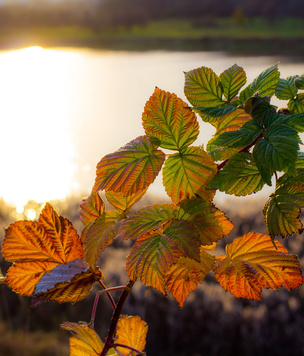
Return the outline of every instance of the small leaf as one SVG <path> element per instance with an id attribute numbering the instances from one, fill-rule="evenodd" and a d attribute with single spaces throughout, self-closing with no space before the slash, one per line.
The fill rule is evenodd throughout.
<path id="1" fill-rule="evenodd" d="M 293 99 L 297 94 L 298 90 L 295 84 L 295 76 L 291 76 L 285 79 L 280 79 L 277 84 L 275 91 L 275 95 L 280 99 L 282 100 L 286 100 Z"/>
<path id="2" fill-rule="evenodd" d="M 224 94 L 225 98 L 229 101 L 231 101 L 237 94 L 240 89 L 246 82 L 247 81 L 246 74 L 242 67 L 237 66 L 239 65 L 234 64 L 234 65 L 223 72 L 220 76 L 221 82 L 223 86 Z"/>
<path id="3" fill-rule="evenodd" d="M 190 71 L 185 73 L 185 82 L 184 91 L 187 98 L 191 104 L 195 107 L 217 107 L 221 106 L 225 103 L 222 99 L 222 89 L 219 77 L 214 73 L 212 69 L 206 67 L 202 67 Z"/>
<path id="4" fill-rule="evenodd" d="M 127 196 L 125 196 L 120 192 L 107 191 L 105 195 L 106 195 L 107 200 L 111 206 L 112 206 L 116 209 L 121 212 L 125 212 L 129 210 L 133 205 L 141 199 L 146 192 L 146 190 L 142 191 L 140 191 L 134 194 Z"/>
<path id="5" fill-rule="evenodd" d="M 274 95 L 277 83 L 280 78 L 280 74 L 278 70 L 278 65 L 277 64 L 262 72 L 259 76 L 255 78 L 253 82 L 246 87 L 240 94 L 240 99 L 243 103 L 250 97 L 257 93 L 262 97 L 270 96 Z"/>
<path id="6" fill-rule="evenodd" d="M 156 88 L 154 93 L 146 104 L 142 117 L 144 130 L 152 143 L 156 139 L 160 147 L 173 150 L 181 150 L 194 142 L 199 134 L 199 126 L 195 115 L 185 102 L 175 95 Z"/>
<path id="7" fill-rule="evenodd" d="M 84 255 L 86 261 L 93 269 L 101 254 L 105 249 L 109 245 L 112 243 L 116 235 L 117 230 L 116 225 L 116 221 L 120 214 L 118 211 L 111 210 L 104 213 L 91 224 L 89 225 L 83 230 L 82 237 L 84 248 Z"/>
<path id="8" fill-rule="evenodd" d="M 232 194 L 238 196 L 243 196 L 251 194 L 256 192 L 262 189 L 264 182 L 259 171 L 252 158 L 251 154 L 243 152 L 231 157 L 223 169 L 219 171 L 209 185 L 210 188 L 218 189 L 227 193 L 228 194 Z"/>
<path id="9" fill-rule="evenodd" d="M 290 100 L 287 105 L 289 110 L 291 114 L 299 114 L 304 112 L 304 93 L 299 93 L 295 98 Z"/>
<path id="10" fill-rule="evenodd" d="M 32 300 L 32 306 L 34 307 L 45 301 L 55 301 L 60 303 L 67 302 L 74 303 L 80 301 L 88 295 L 92 287 L 93 283 L 100 279 L 104 278 L 99 269 L 92 270 L 84 260 L 80 259 L 75 260 L 64 264 L 57 265 L 52 271 L 45 273 L 37 284 L 34 292 L 34 296 Z"/>
<path id="11" fill-rule="evenodd" d="M 166 283 L 168 291 L 175 297 L 181 307 L 183 307 L 184 302 L 187 296 L 196 288 L 198 284 L 202 283 L 206 276 L 211 270 L 213 265 L 214 260 L 214 256 L 212 256 L 206 252 L 201 248 L 200 253 L 200 262 L 186 257 L 180 257 L 176 264 L 172 265 L 167 274 L 167 278 Z"/>
<path id="12" fill-rule="evenodd" d="M 38 283 L 43 274 L 50 271 L 59 264 L 64 264 L 84 256 L 81 243 L 77 233 L 70 222 L 66 219 L 58 216 L 51 206 L 48 202 L 42 211 L 38 221 L 18 221 L 10 225 L 6 231 L 4 240 L 2 246 L 2 254 L 5 259 L 10 261 L 15 262 L 9 269 L 4 282 L 10 286 L 15 292 L 29 296 L 33 293 L 36 283 Z"/>
<path id="13" fill-rule="evenodd" d="M 278 290 L 278 288 L 283 286 L 288 290 L 296 288 L 302 284 L 303 280 L 299 263 L 295 255 L 288 255 L 288 251 L 276 240 L 277 250 L 274 246 L 269 236 L 255 233 L 249 233 L 236 239 L 226 247 L 227 256 L 218 256 L 215 261 L 214 268 L 216 278 L 224 289 L 239 298 L 243 298 L 261 300 L 261 292 L 262 288 L 268 288 Z"/>
<path id="14" fill-rule="evenodd" d="M 155 149 L 155 146 L 150 142 L 146 136 L 141 136 L 132 141 L 117 151 L 102 158 L 102 160 L 98 163 L 95 184 L 93 190 L 94 192 L 105 189 L 107 191 L 121 192 L 124 196 L 132 195 L 141 191 L 145 191 L 154 180 L 158 174 L 165 159 L 165 155 L 162 151 Z"/>
<path id="15" fill-rule="evenodd" d="M 209 155 L 202 149 L 198 147 L 189 147 L 181 153 L 177 153 L 168 157 L 163 168 L 163 183 L 167 193 L 175 204 L 179 203 L 181 200 L 193 197 L 197 195 L 205 199 L 212 200 L 214 193 L 214 191 L 206 189 L 209 183 L 217 172 L 217 166 Z"/>
<path id="16" fill-rule="evenodd" d="M 304 186 L 303 179 L 304 175 L 303 172 L 293 179 L 289 178 L 283 183 L 282 179 L 285 175 L 280 178 L 278 182 L 279 186 L 271 196 L 264 208 L 263 212 L 265 216 L 265 220 L 269 234 L 273 238 L 278 235 L 285 237 L 294 233 L 302 233 L 303 229 L 303 226 L 299 218 L 301 209 L 304 207 Z"/>
<path id="17" fill-rule="evenodd" d="M 98 193 L 94 193 L 87 198 L 82 200 L 81 204 L 80 205 L 80 219 L 84 225 L 86 225 L 95 221 L 105 210 L 105 205 L 103 201 L 100 197 Z"/>
<path id="18" fill-rule="evenodd" d="M 304 76 L 303 74 L 300 76 L 296 76 L 295 79 L 295 84 L 298 89 L 304 89 Z"/>
<path id="19" fill-rule="evenodd" d="M 101 353 L 104 346 L 103 342 L 101 340 L 95 331 L 87 326 L 82 324 L 69 322 L 64 322 L 61 326 L 62 329 L 70 331 L 72 335 L 70 338 L 70 356 L 97 356 Z"/>
<path id="20" fill-rule="evenodd" d="M 148 325 L 138 316 L 133 316 L 121 315 L 121 316 L 117 324 L 117 329 L 116 334 L 115 343 L 121 344 L 132 347 L 142 352 L 145 348 L 146 342 L 146 337 L 148 329 Z M 127 348 L 117 347 L 117 349 L 120 355 L 129 356 L 135 356 L 139 353 L 132 351 L 130 353 L 130 349 Z"/>
<path id="21" fill-rule="evenodd" d="M 130 214 L 123 222 L 117 234 L 117 238 L 128 239 L 136 239 L 146 234 L 159 229 L 166 223 L 171 220 L 176 218 L 176 209 L 174 205 L 170 204 L 154 204 L 156 205 L 147 206 L 141 209 Z"/>
<path id="22" fill-rule="evenodd" d="M 234 106 L 230 105 L 224 105 L 226 106 L 218 107 L 197 107 L 193 108 L 193 111 L 199 114 L 204 122 L 206 122 L 210 123 L 216 127 L 217 127 L 218 118 L 228 115 L 232 113 L 238 109 Z"/>

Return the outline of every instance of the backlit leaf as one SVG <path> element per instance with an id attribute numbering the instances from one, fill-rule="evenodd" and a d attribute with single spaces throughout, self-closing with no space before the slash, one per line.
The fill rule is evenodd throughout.
<path id="1" fill-rule="evenodd" d="M 198 284 L 202 283 L 206 275 L 211 271 L 213 264 L 214 260 L 214 256 L 212 256 L 206 252 L 201 247 L 200 256 L 200 261 L 193 260 L 187 257 L 180 257 L 177 262 L 173 265 L 171 267 L 167 273 L 166 277 L 167 277 L 166 283 L 168 292 L 172 293 L 172 294 L 176 299 L 181 307 L 183 307 L 184 302 L 187 296 L 196 288 Z"/>
<path id="2" fill-rule="evenodd" d="M 136 193 L 131 195 L 125 196 L 120 192 L 107 191 L 106 193 L 106 197 L 109 204 L 119 211 L 121 212 L 125 212 L 129 210 L 133 205 L 141 199 L 146 192 L 146 190 L 142 191 L 140 191 Z"/>
<path id="3" fill-rule="evenodd" d="M 218 107 L 198 107 L 192 108 L 194 112 L 198 113 L 204 122 L 206 122 L 210 123 L 216 127 L 217 127 L 218 118 L 222 116 L 228 115 L 238 109 L 234 106 L 230 105 L 224 105 L 226 106 Z"/>
<path id="4" fill-rule="evenodd" d="M 303 172 L 293 179 L 291 178 L 284 183 L 286 184 L 280 184 L 281 180 L 278 181 L 279 185 L 266 204 L 263 211 L 268 231 L 271 237 L 273 238 L 278 235 L 285 237 L 294 233 L 301 233 L 303 230 L 303 225 L 299 218 L 301 210 L 304 206 L 304 176 Z"/>
<path id="5" fill-rule="evenodd" d="M 146 337 L 148 329 L 148 325 L 138 316 L 133 316 L 121 315 L 121 316 L 117 324 L 115 343 L 120 344 L 132 347 L 142 352 L 145 348 L 146 342 Z M 131 351 L 127 348 L 117 347 L 118 352 L 122 355 L 127 356 L 137 356 L 138 354 L 137 352 Z"/>
<path id="6" fill-rule="evenodd" d="M 93 190 L 94 192 L 105 189 L 107 191 L 121 192 L 124 195 L 131 195 L 147 189 L 148 187 L 154 180 L 158 174 L 165 159 L 165 154 L 161 151 L 156 149 L 146 136 L 140 136 L 127 144 L 117 151 L 102 158 L 102 160 L 98 163 L 97 168 L 95 184 Z"/>
<path id="7" fill-rule="evenodd" d="M 257 93 L 262 97 L 270 96 L 274 95 L 277 83 L 280 78 L 280 74 L 278 70 L 278 65 L 277 64 L 269 68 L 264 71 L 254 79 L 254 81 L 245 88 L 240 94 L 240 99 L 243 103 L 250 97 Z"/>
<path id="8" fill-rule="evenodd" d="M 117 236 L 118 238 L 129 239 L 136 239 L 154 230 L 160 229 L 164 223 L 176 218 L 175 207 L 171 204 L 154 204 L 156 205 L 147 206 L 139 210 L 132 213 L 125 219 L 124 219 Z"/>
<path id="9" fill-rule="evenodd" d="M 68 322 L 64 322 L 61 326 L 62 329 L 70 331 L 72 335 L 70 338 L 70 356 L 98 356 L 101 352 L 104 346 L 103 342 L 101 340 L 96 332 L 91 328 L 85 325 L 77 323 Z"/>
<path id="10" fill-rule="evenodd" d="M 86 297 L 90 291 L 94 282 L 100 279 L 104 278 L 99 269 L 92 270 L 84 260 L 80 259 L 76 259 L 76 260 L 63 264 L 58 265 L 50 272 L 44 274 L 36 285 L 32 302 L 32 306 L 36 306 L 41 303 L 49 300 L 61 303 L 66 302 L 74 303 L 79 301 Z"/>
<path id="11" fill-rule="evenodd" d="M 298 91 L 298 90 L 295 84 L 295 76 L 291 76 L 285 79 L 280 79 L 277 84 L 275 91 L 275 95 L 280 99 L 282 100 L 286 100 L 293 99 L 296 95 Z"/>
<path id="12" fill-rule="evenodd" d="M 116 221 L 120 214 L 118 211 L 112 210 L 105 212 L 84 230 L 82 238 L 84 247 L 84 255 L 86 261 L 93 269 L 101 254 L 107 246 L 112 243 L 116 235 L 117 230 L 116 225 Z"/>
<path id="13" fill-rule="evenodd" d="M 289 110 L 291 114 L 299 114 L 304 112 L 304 93 L 299 93 L 295 98 L 290 100 L 287 105 Z"/>
<path id="14" fill-rule="evenodd" d="M 80 205 L 80 219 L 84 225 L 86 225 L 95 221 L 105 210 L 105 205 L 98 193 L 94 193 L 85 199 L 83 199 Z"/>
<path id="15" fill-rule="evenodd" d="M 187 98 L 190 103 L 195 107 L 208 107 L 212 106 L 216 107 L 221 106 L 224 104 L 222 97 L 223 92 L 219 77 L 216 75 L 212 69 L 206 67 L 202 67 L 186 72 L 185 75 L 185 82 L 184 91 Z"/>
<path id="16" fill-rule="evenodd" d="M 223 169 L 221 169 L 211 182 L 209 185 L 209 187 L 221 190 L 229 194 L 233 194 L 237 196 L 243 196 L 254 193 L 262 189 L 264 182 L 262 178 L 259 170 L 253 161 L 252 156 L 248 153 L 242 152 L 231 157 Z"/>
<path id="17" fill-rule="evenodd" d="M 46 204 L 45 208 L 42 211 L 38 221 L 18 221 L 12 224 L 6 229 L 5 236 L 2 246 L 2 254 L 5 259 L 10 261 L 15 262 L 9 269 L 4 282 L 8 284 L 13 290 L 20 294 L 29 296 L 33 293 L 36 283 L 38 283 L 43 274 L 50 271 L 59 264 L 63 264 L 83 257 L 83 252 L 80 240 L 76 231 L 68 220 L 62 217 L 59 217 L 50 205 Z"/>
<path id="18" fill-rule="evenodd" d="M 157 142 L 160 147 L 173 150 L 180 150 L 188 146 L 194 142 L 199 133 L 199 127 L 196 116 L 186 103 L 175 95 L 156 88 L 146 105 L 142 116 L 143 126 L 147 135 L 151 142 Z"/>
<path id="19" fill-rule="evenodd" d="M 234 64 L 234 65 L 223 72 L 220 76 L 221 81 L 223 88 L 224 95 L 227 100 L 230 101 L 235 97 L 240 89 L 246 82 L 247 81 L 246 74 L 242 67 L 240 67 L 236 64 Z"/>
<path id="20" fill-rule="evenodd" d="M 274 246 L 269 236 L 255 233 L 249 233 L 236 239 L 230 244 L 226 246 L 226 255 L 216 257 L 214 268 L 216 278 L 224 289 L 239 298 L 243 298 L 261 300 L 261 292 L 262 288 L 268 288 L 278 290 L 278 288 L 283 286 L 289 290 L 297 287 L 302 284 L 303 280 L 299 263 L 295 255 L 288 255 L 288 251 L 276 240 L 277 250 Z"/>
<path id="21" fill-rule="evenodd" d="M 199 259 L 199 240 L 196 235 L 193 227 L 188 223 L 184 221 L 178 221 L 170 224 L 162 229 L 143 236 L 138 239 L 133 246 L 127 259 L 127 271 L 130 279 L 134 280 L 137 278 L 147 286 L 151 286 L 166 294 L 165 287 L 166 280 L 165 279 L 166 273 L 172 264 L 176 263 L 177 259 L 181 256 L 188 256 L 194 259 Z"/>
<path id="22" fill-rule="evenodd" d="M 177 153 L 168 157 L 163 168 L 163 182 L 166 191 L 174 203 L 178 203 L 184 199 L 193 197 L 197 195 L 205 199 L 212 200 L 214 193 L 212 190 L 208 190 L 207 186 L 217 172 L 217 166 L 209 154 L 199 147 L 189 147 L 181 153 Z"/>
<path id="23" fill-rule="evenodd" d="M 201 245 L 212 245 L 212 244 L 231 232 L 233 225 L 228 219 L 223 212 L 218 209 L 211 203 L 197 198 L 193 198 L 182 201 L 179 206 L 178 219 L 183 219 L 189 221 L 195 229 L 199 236 Z"/>

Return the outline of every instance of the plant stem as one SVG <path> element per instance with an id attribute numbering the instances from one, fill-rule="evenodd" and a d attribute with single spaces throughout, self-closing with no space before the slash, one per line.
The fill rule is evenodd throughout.
<path id="1" fill-rule="evenodd" d="M 137 349 L 130 346 L 125 345 L 123 344 L 115 343 L 111 346 L 114 347 L 121 347 L 129 349 L 132 351 L 133 351 L 139 354 L 140 355 L 145 355 L 145 353 Z"/>
<path id="2" fill-rule="evenodd" d="M 106 291 L 106 293 L 109 298 L 112 305 L 112 307 L 115 311 L 116 306 L 115 302 L 113 298 L 109 292 L 110 291 Z M 106 285 L 105 287 L 104 283 L 100 280 L 98 281 L 101 286 L 104 290 L 107 290 Z"/>
<path id="3" fill-rule="evenodd" d="M 106 355 L 109 350 L 109 349 L 113 347 L 113 341 L 118 321 L 120 317 L 121 311 L 125 301 L 129 294 L 135 282 L 135 281 L 130 280 L 126 286 L 125 285 L 124 290 L 122 293 L 114 311 L 113 314 L 107 338 L 105 342 L 104 347 L 102 351 L 99 356 L 106 356 Z"/>

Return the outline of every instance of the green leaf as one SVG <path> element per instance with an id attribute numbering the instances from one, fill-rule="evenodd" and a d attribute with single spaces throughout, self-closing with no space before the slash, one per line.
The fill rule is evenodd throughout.
<path id="1" fill-rule="evenodd" d="M 288 178 L 283 184 L 279 185 L 274 194 L 271 195 L 263 210 L 268 231 L 270 236 L 273 238 L 278 235 L 285 237 L 294 233 L 301 233 L 303 230 L 303 226 L 299 218 L 300 212 L 304 205 L 304 169 L 298 177 L 291 178 L 288 182 Z M 282 179 L 280 183 L 283 183 Z"/>
<path id="2" fill-rule="evenodd" d="M 244 89 L 240 94 L 240 100 L 244 103 L 247 99 L 253 95 L 258 92 L 259 96 L 263 97 L 270 96 L 274 95 L 276 86 L 279 79 L 280 74 L 277 67 L 277 64 L 262 72 L 259 76 L 255 78 L 253 82 Z"/>
<path id="3" fill-rule="evenodd" d="M 140 136 L 129 143 L 114 153 L 106 155 L 97 165 L 95 184 L 92 191 L 95 193 L 99 190 L 105 189 L 107 191 L 121 192 L 125 196 L 134 194 L 146 190 L 149 185 L 154 181 L 160 170 L 165 159 L 165 154 L 161 151 L 156 149 L 146 136 Z"/>
<path id="4" fill-rule="evenodd" d="M 251 115 L 255 122 L 258 122 L 261 127 L 270 117 L 271 117 L 276 114 L 276 110 L 274 106 L 269 103 L 267 99 L 262 98 L 258 96 L 255 96 L 248 98 L 244 104 L 245 111 L 250 115 Z"/>
<path id="5" fill-rule="evenodd" d="M 86 262 L 92 267 L 94 267 L 100 256 L 106 247 L 112 243 L 116 235 L 117 230 L 116 225 L 116 221 L 121 214 L 117 211 L 112 210 L 105 212 L 92 223 L 85 228 L 82 233 L 82 238 L 84 249 L 84 253 Z"/>
<path id="6" fill-rule="evenodd" d="M 259 168 L 259 163 L 265 166 L 270 170 L 275 171 L 284 171 L 293 174 L 295 173 L 295 163 L 297 159 L 297 152 L 299 148 L 299 139 L 296 131 L 286 125 L 279 125 L 273 124 L 266 129 L 264 133 L 264 137 L 258 141 L 253 150 L 253 157 Z"/>
<path id="7" fill-rule="evenodd" d="M 299 93 L 295 98 L 290 100 L 287 105 L 289 110 L 291 114 L 299 114 L 304 112 L 304 93 Z"/>
<path id="8" fill-rule="evenodd" d="M 223 191 L 229 194 L 233 194 L 237 196 L 243 196 L 251 194 L 256 192 L 262 189 L 264 182 L 262 178 L 259 170 L 255 164 L 252 158 L 251 154 L 242 152 L 231 157 L 223 169 L 219 171 L 209 185 L 209 187 Z"/>
<path id="9" fill-rule="evenodd" d="M 218 209 L 211 203 L 198 198 L 193 198 L 184 200 L 179 204 L 178 219 L 182 220 L 186 220 L 190 222 L 194 227 L 199 236 L 201 245 L 210 245 L 216 242 L 224 236 L 229 234 L 233 228 L 233 224 L 229 221 L 223 212 Z"/>
<path id="10" fill-rule="evenodd" d="M 304 132 L 304 112 L 296 115 L 285 115 L 283 116 L 287 116 L 287 124 L 298 132 L 300 132 L 298 133 Z"/>
<path id="11" fill-rule="evenodd" d="M 219 77 L 216 75 L 212 69 L 206 67 L 202 67 L 190 71 L 185 73 L 185 84 L 184 91 L 187 98 L 190 103 L 195 107 L 208 107 L 212 106 L 214 107 L 223 106 L 224 102 L 222 98 L 223 91 Z"/>
<path id="12" fill-rule="evenodd" d="M 220 107 L 197 107 L 192 109 L 199 114 L 204 122 L 206 122 L 210 123 L 216 127 L 217 127 L 218 118 L 228 115 L 232 113 L 237 110 L 237 108 L 233 106 L 229 105 L 225 105 L 225 106 L 218 108 Z"/>
<path id="13" fill-rule="evenodd" d="M 80 219 L 83 224 L 86 225 L 95 221 L 105 210 L 105 205 L 103 201 L 100 197 L 98 193 L 96 193 L 91 195 L 87 198 L 82 200 L 81 204 L 80 205 Z"/>
<path id="14" fill-rule="evenodd" d="M 164 223 L 176 218 L 176 207 L 172 204 L 155 204 L 143 208 L 130 214 L 123 222 L 118 232 L 117 238 L 128 239 L 136 239 L 154 230 L 160 229 Z"/>
<path id="15" fill-rule="evenodd" d="M 127 259 L 127 270 L 129 278 L 133 280 L 137 278 L 141 280 L 145 285 L 154 287 L 165 294 L 166 274 L 170 267 L 177 261 L 180 256 L 188 256 L 194 259 L 199 259 L 199 241 L 195 234 L 192 225 L 184 221 L 178 221 L 169 224 L 162 229 L 143 236 L 137 240 L 133 246 Z"/>
<path id="16" fill-rule="evenodd" d="M 217 172 L 217 166 L 209 154 L 199 147 L 189 147 L 181 153 L 177 153 L 168 157 L 163 168 L 163 183 L 167 193 L 175 204 L 184 199 L 193 197 L 197 195 L 204 199 L 212 200 L 214 192 L 208 189 L 207 186 Z"/>
<path id="17" fill-rule="evenodd" d="M 111 206 L 121 212 L 125 212 L 129 211 L 132 206 L 141 199 L 146 192 L 146 190 L 142 191 L 140 191 L 136 193 L 131 195 L 125 196 L 120 192 L 107 191 L 105 195 L 106 195 L 107 200 Z"/>
<path id="18" fill-rule="evenodd" d="M 296 162 L 296 169 L 300 169 L 304 168 L 304 152 L 298 152 L 298 158 Z"/>
<path id="19" fill-rule="evenodd" d="M 300 76 L 296 76 L 295 79 L 295 84 L 298 89 L 304 89 L 304 76 L 303 74 Z"/>
<path id="20" fill-rule="evenodd" d="M 211 144 L 222 147 L 236 148 L 240 147 L 244 147 L 254 142 L 258 138 L 262 131 L 262 128 L 255 121 L 251 120 L 243 124 L 243 125 L 240 129 L 232 131 L 224 132 L 218 136 L 216 138 Z"/>
<path id="21" fill-rule="evenodd" d="M 275 95 L 280 99 L 282 100 L 286 100 L 293 99 L 297 94 L 298 90 L 296 86 L 295 81 L 296 77 L 295 76 L 291 76 L 285 79 L 280 79 L 277 84 L 275 91 Z"/>
<path id="22" fill-rule="evenodd" d="M 223 92 L 226 99 L 230 102 L 237 94 L 240 89 L 246 82 L 247 81 L 246 74 L 242 67 L 240 67 L 236 64 L 234 64 L 234 65 L 223 72 L 220 76 L 221 81 L 223 88 Z"/>
<path id="23" fill-rule="evenodd" d="M 199 134 L 199 126 L 194 112 L 190 109 L 186 103 L 175 95 L 156 88 L 146 105 L 142 116 L 143 126 L 147 135 L 152 143 L 157 140 L 159 146 L 163 148 L 174 150 L 181 150 L 194 142 Z"/>

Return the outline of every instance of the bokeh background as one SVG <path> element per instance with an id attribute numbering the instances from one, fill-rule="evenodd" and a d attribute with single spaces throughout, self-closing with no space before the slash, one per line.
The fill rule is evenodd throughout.
<path id="1" fill-rule="evenodd" d="M 0 6 L 0 240 L 4 235 L 4 230 L 16 219 L 37 219 L 45 201 L 50 201 L 58 213 L 70 219 L 80 234 L 79 207 L 80 200 L 89 194 L 94 181 L 96 164 L 106 154 L 112 152 L 143 133 L 141 115 L 145 104 L 156 87 L 173 92 L 186 101 L 183 91 L 184 77 L 182 72 L 203 66 L 211 67 L 218 75 L 235 63 L 244 67 L 249 82 L 265 69 L 278 62 L 282 78 L 304 73 L 304 5 L 302 0 L 145 0 L 1 0 Z M 146 351 L 149 356 L 224 356 L 304 355 L 304 286 L 292 291 L 263 291 L 262 302 L 237 299 L 222 289 L 211 274 L 187 299 L 182 310 L 174 300 L 137 283 L 124 308 L 124 314 L 141 316 L 149 325 Z M 94 298 L 94 291 L 84 300 L 74 305 L 47 303 L 31 310 L 29 299 L 16 295 L 4 285 L 0 285 L 0 355 L 27 356 L 69 355 L 68 332 L 59 329 L 60 322 L 69 321 L 89 321 Z M 215 204 L 224 211 L 235 226 L 234 230 L 219 243 L 219 254 L 233 238 L 252 231 L 266 233 L 262 209 L 274 187 L 270 187 L 252 196 L 237 198 L 216 194 Z M 108 287 L 126 283 L 125 260 L 130 246 L 117 242 L 107 248 L 99 264 L 106 278 L 105 283 Z M 97 312 L 96 327 L 103 339 L 106 334 L 111 316 L 111 307 L 106 297 L 101 297 Z M 159 176 L 144 198 L 142 205 L 168 201 Z M 303 267 L 304 250 L 303 235 L 295 235 L 281 242 L 293 253 L 297 254 Z M 200 121 L 201 130 L 197 144 L 206 144 L 214 132 L 212 128 Z M 4 275 L 9 265 L 0 256 L 1 271 Z M 274 101 L 275 106 L 283 107 L 286 103 Z"/>

